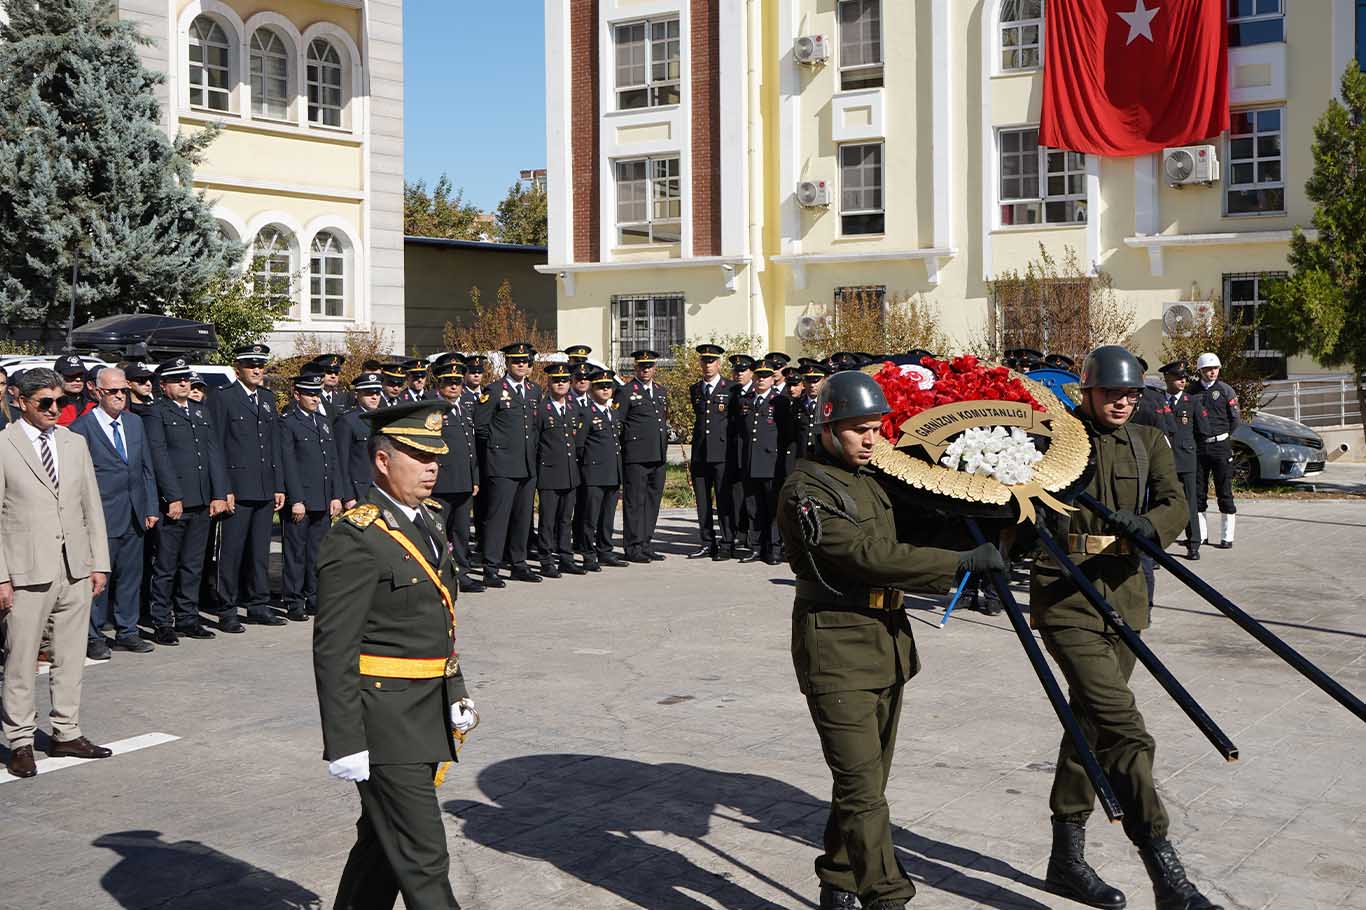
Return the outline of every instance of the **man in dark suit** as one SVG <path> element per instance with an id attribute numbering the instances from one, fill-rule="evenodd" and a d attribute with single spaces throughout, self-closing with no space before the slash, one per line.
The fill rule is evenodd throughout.
<path id="1" fill-rule="evenodd" d="M 338 458 L 331 422 L 321 413 L 322 384 L 318 374 L 304 372 L 294 380 L 293 401 L 281 414 L 280 433 L 286 492 L 286 505 L 282 515 L 283 597 L 287 619 L 304 622 L 317 612 L 317 556 L 323 537 L 341 510 Z"/>
<path id="2" fill-rule="evenodd" d="M 403 367 L 407 384 L 404 392 L 400 397 L 406 401 L 417 401 L 432 400 L 435 396 L 433 392 L 427 388 L 428 370 L 428 363 L 420 359 L 409 359 L 404 362 Z"/>
<path id="3" fill-rule="evenodd" d="M 484 393 L 484 380 L 487 370 L 487 362 L 481 354 L 473 353 L 464 357 L 464 382 L 461 392 L 461 405 L 472 420 Z M 489 494 L 487 484 L 481 484 L 480 490 L 473 498 L 474 533 L 477 544 L 482 550 L 482 544 L 487 513 L 487 503 Z M 476 436 L 476 446 L 475 453 L 480 472 L 481 479 L 487 478 L 486 453 Z"/>
<path id="4" fill-rule="evenodd" d="M 585 570 L 595 572 L 601 571 L 601 566 L 626 567 L 628 563 L 615 554 L 613 545 L 614 525 L 622 478 L 621 449 L 621 425 L 613 398 L 616 385 L 615 375 L 610 371 L 596 370 L 590 380 L 592 401 L 585 414 L 586 432 L 580 463 L 584 506 L 576 513 Z"/>
<path id="5" fill-rule="evenodd" d="M 1198 461 L 1196 431 L 1204 417 L 1203 401 L 1186 393 L 1188 370 L 1186 362 L 1178 360 L 1162 366 L 1159 371 L 1163 376 L 1167 389 L 1167 405 L 1170 415 L 1168 439 L 1172 449 L 1178 476 L 1186 495 L 1189 513 L 1187 533 L 1187 559 L 1198 560 L 1201 541 L 1198 506 Z"/>
<path id="6" fill-rule="evenodd" d="M 665 483 L 667 448 L 668 406 L 666 390 L 654 383 L 658 354 L 650 349 L 632 352 L 636 376 L 616 390 L 615 401 L 622 428 L 622 443 L 624 478 L 623 516 L 626 557 L 628 561 L 642 563 L 665 559 L 654 549 L 653 539 Z"/>
<path id="7" fill-rule="evenodd" d="M 356 397 L 353 392 L 342 388 L 340 382 L 340 370 L 346 359 L 344 355 L 333 353 L 324 353 L 315 357 L 311 363 L 321 369 L 322 383 L 321 401 L 328 413 L 335 415 L 343 414 L 356 406 Z"/>
<path id="8" fill-rule="evenodd" d="M 284 507 L 285 483 L 279 422 L 273 394 L 262 385 L 270 348 L 260 343 L 239 348 L 234 356 L 238 381 L 211 397 L 209 404 L 210 419 L 226 462 L 229 483 L 228 516 L 223 520 L 219 561 L 220 628 L 229 633 L 243 632 L 239 611 L 245 609 L 247 622 L 265 625 L 283 625 L 286 621 L 271 610 L 268 569 L 273 515 Z"/>
<path id="9" fill-rule="evenodd" d="M 803 393 L 793 409 L 795 444 L 795 452 L 797 460 L 816 456 L 820 443 L 820 424 L 816 406 L 820 388 L 825 379 L 830 373 L 830 368 L 821 362 L 812 360 L 801 364 L 801 375 Z"/>
<path id="10" fill-rule="evenodd" d="M 480 474 L 476 451 L 473 408 L 467 404 L 463 391 L 464 364 L 453 358 L 436 370 L 437 399 L 442 405 L 442 437 L 448 451 L 438 459 L 439 469 L 433 496 L 443 504 L 444 528 L 457 564 L 459 590 L 463 593 L 478 593 L 485 590 L 485 586 L 473 577 L 469 551 L 472 503 L 480 488 Z"/>
<path id="11" fill-rule="evenodd" d="M 337 888 L 337 908 L 390 908 L 402 893 L 405 906 L 417 910 L 458 910 L 451 886 L 446 834 L 433 781 L 441 765 L 457 760 L 457 743 L 478 721 L 463 678 L 455 631 L 455 567 L 439 522 L 427 506 L 438 471 L 436 458 L 443 453 L 441 403 L 423 402 L 370 411 L 374 484 L 365 503 L 347 512 L 328 534 L 320 556 L 319 612 L 314 630 L 313 663 L 329 774 L 357 784 L 361 803 L 356 839 Z"/>
<path id="12" fill-rule="evenodd" d="M 545 368 L 549 392 L 540 412 L 538 449 L 539 547 L 543 576 L 555 578 L 563 574 L 585 574 L 574 560 L 572 544 L 572 525 L 577 492 L 582 482 L 579 461 L 587 431 L 586 412 L 569 395 L 571 368 L 565 363 L 553 363 Z"/>
<path id="13" fill-rule="evenodd" d="M 103 505 L 111 565 L 107 587 L 92 599 L 87 657 L 98 660 L 109 660 L 111 643 L 104 638 L 101 630 L 110 617 L 111 603 L 116 634 L 111 646 L 118 650 L 140 653 L 151 651 L 154 646 L 140 637 L 138 625 L 142 584 L 144 534 L 159 520 L 154 472 L 141 419 L 127 411 L 128 385 L 123 370 L 107 366 L 97 376 L 96 391 L 99 401 L 98 407 L 75 420 L 70 429 L 85 438 L 95 470 L 96 479 Z"/>
<path id="14" fill-rule="evenodd" d="M 726 555 L 733 559 L 742 551 L 748 554 L 749 518 L 746 506 L 744 480 L 743 440 L 747 430 L 743 423 L 741 407 L 744 396 L 752 390 L 753 374 L 756 361 L 748 354 L 734 354 L 728 359 L 733 372 L 726 407 L 729 420 L 726 465 L 722 488 L 722 494 L 729 504 L 734 525 L 734 544 Z"/>
<path id="15" fill-rule="evenodd" d="M 541 392 L 528 378 L 535 351 L 528 342 L 517 342 L 503 348 L 508 373 L 484 393 L 476 410 L 476 437 L 485 454 L 485 464 L 480 472 L 488 494 L 487 515 L 481 540 L 485 570 L 484 583 L 490 587 L 504 587 L 506 583 L 497 575 L 504 556 L 511 565 L 512 579 L 527 582 L 540 582 L 541 576 L 531 571 L 527 563 L 527 541 L 531 530 L 536 479 L 536 449 Z"/>
<path id="16" fill-rule="evenodd" d="M 163 392 L 144 421 L 156 475 L 160 510 L 164 516 L 158 528 L 158 542 L 149 594 L 149 610 L 154 628 L 154 642 L 176 646 L 180 636 L 209 640 L 216 636 L 201 624 L 199 596 L 205 557 L 215 518 L 227 512 L 228 480 L 219 434 L 207 406 L 190 401 L 190 368 L 182 356 L 163 362 L 157 369 Z"/>
<path id="17" fill-rule="evenodd" d="M 727 558 L 733 549 L 735 540 L 733 518 L 725 488 L 726 457 L 731 425 L 729 411 L 731 382 L 721 375 L 720 357 L 724 352 L 720 345 L 702 344 L 696 348 L 700 360 L 701 378 L 690 387 L 689 394 L 694 416 L 694 422 L 690 458 L 690 473 L 696 500 L 701 547 L 693 557 L 710 556 L 715 562 Z M 713 514 L 718 516 L 721 535 L 718 542 Z"/>
<path id="18" fill-rule="evenodd" d="M 352 383 L 358 406 L 344 414 L 335 422 L 334 429 L 338 453 L 339 494 L 345 508 L 351 508 L 364 501 L 372 480 L 368 448 L 370 436 L 369 422 L 364 419 L 364 414 L 378 408 L 382 385 L 379 372 L 362 372 Z"/>
<path id="19" fill-rule="evenodd" d="M 744 430 L 742 444 L 747 509 L 750 523 L 750 546 L 754 552 L 749 561 L 761 559 L 769 565 L 779 565 L 777 528 L 774 522 L 779 484 L 780 452 L 788 406 L 787 401 L 773 389 L 774 364 L 764 361 L 754 369 L 754 390 L 742 399 L 741 413 Z"/>

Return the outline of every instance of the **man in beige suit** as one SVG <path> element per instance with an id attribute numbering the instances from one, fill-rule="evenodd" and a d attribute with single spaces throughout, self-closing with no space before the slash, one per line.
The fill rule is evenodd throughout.
<path id="1" fill-rule="evenodd" d="M 52 738 L 50 757 L 106 758 L 113 753 L 82 736 L 78 721 L 82 677 L 92 596 L 105 586 L 110 563 L 103 509 L 92 462 L 84 439 L 57 424 L 63 381 L 53 370 L 38 368 L 24 372 L 18 387 L 21 416 L 0 433 L 0 616 L 5 624 L 8 647 L 0 709 L 0 726 L 11 748 L 8 772 L 23 779 L 37 774 L 33 751 L 36 722 L 34 695 L 35 664 L 45 628 L 51 623 L 51 670 L 50 675 Z"/>

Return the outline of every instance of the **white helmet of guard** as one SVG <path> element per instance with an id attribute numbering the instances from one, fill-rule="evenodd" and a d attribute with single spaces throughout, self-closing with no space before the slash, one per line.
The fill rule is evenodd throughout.
<path id="1" fill-rule="evenodd" d="M 1218 356 L 1214 353 L 1210 352 L 1199 354 L 1196 364 L 1197 370 L 1201 370 L 1211 367 L 1221 367 L 1221 362 Z"/>

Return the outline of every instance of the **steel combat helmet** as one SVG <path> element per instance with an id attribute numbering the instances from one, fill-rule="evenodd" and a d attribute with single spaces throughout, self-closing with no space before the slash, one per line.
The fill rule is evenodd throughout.
<path id="1" fill-rule="evenodd" d="M 890 410 L 883 391 L 873 377 L 860 371 L 849 370 L 834 373 L 823 381 L 818 397 L 817 406 L 819 425 L 826 425 L 849 419 L 881 416 Z"/>
<path id="2" fill-rule="evenodd" d="M 1122 346 L 1108 345 L 1096 349 L 1089 354 L 1083 364 L 1080 385 L 1081 389 L 1099 388 L 1104 389 L 1141 389 L 1144 385 L 1144 370 L 1137 357 Z"/>

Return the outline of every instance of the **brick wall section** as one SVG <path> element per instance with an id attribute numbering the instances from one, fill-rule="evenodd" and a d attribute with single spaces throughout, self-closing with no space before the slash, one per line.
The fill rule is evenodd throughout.
<path id="1" fill-rule="evenodd" d="M 699 256 L 719 255 L 721 251 L 720 195 L 719 48 L 718 0 L 691 0 L 691 63 L 692 139 L 691 162 L 693 237 L 693 254 Z"/>
<path id="2" fill-rule="evenodd" d="M 600 261 L 600 202 L 599 65 L 598 38 L 599 0 L 570 0 L 571 103 L 571 181 L 573 189 L 573 239 L 574 260 L 579 263 Z"/>

